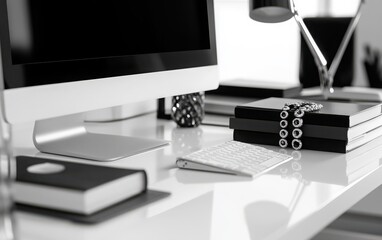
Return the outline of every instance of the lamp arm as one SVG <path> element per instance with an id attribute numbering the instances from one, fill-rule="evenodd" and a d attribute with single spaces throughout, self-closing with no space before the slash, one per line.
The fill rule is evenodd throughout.
<path id="1" fill-rule="evenodd" d="M 353 33 L 355 30 L 361 16 L 361 13 L 362 7 L 365 2 L 365 0 L 361 0 L 360 4 L 357 11 L 356 15 L 351 21 L 344 36 L 344 37 L 336 54 L 329 69 L 329 75 L 334 78 L 346 49 L 348 45 Z"/>
<path id="2" fill-rule="evenodd" d="M 326 74 L 328 73 L 327 66 L 327 61 L 315 41 L 298 12 L 294 4 L 293 0 L 291 0 L 293 8 L 294 16 L 294 17 L 305 40 L 313 56 L 317 66 L 318 66 L 320 73 L 322 70 Z"/>
<path id="3" fill-rule="evenodd" d="M 294 17 L 304 38 L 312 54 L 319 71 L 320 85 L 323 95 L 324 99 L 327 99 L 330 93 L 334 91 L 332 87 L 333 81 L 333 77 L 329 73 L 327 65 L 327 61 L 312 36 L 305 24 L 302 18 L 299 14 L 294 3 L 294 0 L 290 0 L 292 8 L 292 12 L 294 13 Z"/>

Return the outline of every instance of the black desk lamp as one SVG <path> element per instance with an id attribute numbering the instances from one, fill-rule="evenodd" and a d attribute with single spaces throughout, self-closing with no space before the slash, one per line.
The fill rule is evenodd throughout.
<path id="1" fill-rule="evenodd" d="M 250 17 L 254 20 L 266 23 L 275 23 L 282 22 L 294 17 L 307 44 L 314 57 L 315 62 L 318 68 L 320 77 L 320 84 L 323 95 L 326 100 L 332 91 L 333 79 L 348 44 L 360 18 L 362 5 L 366 0 L 361 0 L 359 7 L 355 16 L 350 23 L 338 50 L 329 69 L 328 69 L 326 60 L 303 21 L 296 8 L 294 0 L 249 0 L 250 8 Z"/>

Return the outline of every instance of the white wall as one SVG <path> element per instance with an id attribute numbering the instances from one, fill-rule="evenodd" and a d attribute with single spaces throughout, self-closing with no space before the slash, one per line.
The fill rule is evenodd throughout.
<path id="1" fill-rule="evenodd" d="M 216 17 L 218 48 L 218 54 L 219 63 L 222 69 L 221 76 L 222 81 L 231 79 L 240 78 L 258 80 L 298 82 L 298 73 L 300 49 L 300 42 L 299 31 L 297 26 L 293 19 L 283 23 L 273 24 L 267 24 L 256 22 L 250 19 L 248 15 L 248 0 L 215 0 Z M 329 15 L 336 16 L 354 16 L 360 0 L 296 0 L 296 6 L 298 7 L 300 14 L 306 17 Z M 381 8 L 382 0 L 366 0 L 369 5 L 366 10 L 369 12 L 371 8 L 376 14 Z M 360 35 L 369 28 L 364 26 L 371 16 L 361 22 L 363 29 L 359 34 Z M 361 84 L 362 82 L 359 76 L 359 65 L 356 70 L 358 79 L 357 83 Z"/>
<path id="2" fill-rule="evenodd" d="M 293 59 L 298 58 L 297 33 L 297 28 L 293 21 L 289 21 L 278 24 L 264 24 L 256 22 L 250 19 L 248 15 L 248 3 L 243 0 L 216 0 L 215 4 L 216 10 L 216 18 L 218 53 L 218 60 L 221 67 L 221 76 L 222 80 L 238 78 L 265 80 L 281 80 L 296 81 L 297 70 L 295 61 L 290 64 L 285 64 L 284 60 L 288 60 L 288 55 Z"/>

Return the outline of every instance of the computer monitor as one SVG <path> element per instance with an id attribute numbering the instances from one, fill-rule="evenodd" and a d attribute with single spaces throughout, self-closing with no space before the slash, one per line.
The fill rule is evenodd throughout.
<path id="1" fill-rule="evenodd" d="M 105 1 L 83 0 L 58 0 L 54 1 L 38 0 L 0 0 L 0 77 L 2 105 L 5 121 L 12 124 L 28 121 L 36 121 L 33 139 L 39 151 L 104 161 L 113 160 L 144 151 L 164 143 L 158 140 L 149 141 L 118 136 L 94 134 L 87 132 L 78 113 L 152 99 L 217 88 L 218 80 L 213 0 L 145 0 L 131 1 L 111 0 Z"/>

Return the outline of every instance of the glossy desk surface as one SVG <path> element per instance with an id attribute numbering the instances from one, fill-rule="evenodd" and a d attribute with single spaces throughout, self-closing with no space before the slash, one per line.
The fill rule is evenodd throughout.
<path id="1" fill-rule="evenodd" d="M 214 240 L 237 239 L 308 239 L 316 234 L 328 224 L 381 184 L 382 178 L 381 158 L 382 154 L 382 137 L 348 154 L 342 154 L 312 151 L 294 152 L 287 150 L 295 159 L 255 179 L 219 174 L 177 169 L 175 165 L 176 157 L 201 148 L 217 144 L 232 139 L 232 130 L 222 127 L 206 126 L 190 129 L 179 129 L 172 121 L 156 120 L 154 113 L 140 117 L 120 122 L 87 124 L 88 129 L 94 132 L 166 139 L 171 141 L 171 145 L 138 155 L 109 163 L 98 163 L 64 157 L 55 157 L 63 160 L 130 168 L 142 168 L 147 171 L 149 179 L 149 188 L 171 192 L 171 196 L 157 202 L 122 215 L 100 224 L 92 225 L 77 224 L 69 221 L 16 211 L 19 239 L 42 240 L 63 239 L 80 240 L 131 239 L 197 240 L 209 239 Z M 15 126 L 14 137 L 16 153 L 34 156 L 51 157 L 50 155 L 39 153 L 34 147 L 32 141 L 32 124 Z M 278 147 L 265 147 L 278 151 Z"/>

